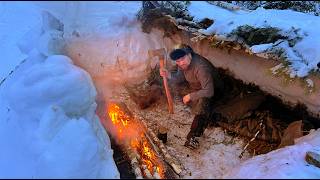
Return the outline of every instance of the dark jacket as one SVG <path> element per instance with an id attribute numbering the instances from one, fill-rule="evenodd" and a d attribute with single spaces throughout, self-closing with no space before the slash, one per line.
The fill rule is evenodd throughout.
<path id="1" fill-rule="evenodd" d="M 176 83 L 180 83 L 186 80 L 189 83 L 190 87 L 194 92 L 190 93 L 191 101 L 195 101 L 201 98 L 205 97 L 210 98 L 214 96 L 215 92 L 216 91 L 221 92 L 223 89 L 223 83 L 216 68 L 206 59 L 203 57 L 195 53 L 192 53 L 192 59 L 190 64 L 187 70 L 183 70 L 179 68 L 178 69 L 177 73 L 173 74 L 173 76 L 170 81 L 171 82 Z"/>

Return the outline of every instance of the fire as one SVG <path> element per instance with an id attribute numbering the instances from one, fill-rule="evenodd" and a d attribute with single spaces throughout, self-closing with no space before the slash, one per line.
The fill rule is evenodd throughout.
<path id="1" fill-rule="evenodd" d="M 148 141 L 141 127 L 139 127 L 139 123 L 136 122 L 134 118 L 132 118 L 125 113 L 117 104 L 113 103 L 109 103 L 108 108 L 108 113 L 111 120 L 115 128 L 120 139 L 127 138 L 129 139 L 131 148 L 137 151 L 141 158 L 141 166 L 145 165 L 151 174 L 153 175 L 157 172 L 162 179 L 164 176 L 163 167 L 155 153 L 151 145 Z"/>

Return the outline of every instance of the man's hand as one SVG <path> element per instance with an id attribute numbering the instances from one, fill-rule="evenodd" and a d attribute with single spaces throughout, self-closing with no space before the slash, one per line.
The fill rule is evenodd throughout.
<path id="1" fill-rule="evenodd" d="M 191 98 L 190 99 L 190 94 L 188 94 L 184 96 L 183 99 L 183 103 L 186 104 L 189 102 L 190 102 Z"/>
<path id="2" fill-rule="evenodd" d="M 172 73 L 168 72 L 168 70 L 164 68 L 160 68 L 160 69 L 159 73 L 160 71 L 160 76 L 165 77 L 170 79 L 171 78 L 171 74 Z"/>

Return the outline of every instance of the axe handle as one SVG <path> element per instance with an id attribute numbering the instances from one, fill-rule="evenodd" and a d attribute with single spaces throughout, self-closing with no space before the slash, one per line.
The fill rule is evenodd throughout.
<path id="1" fill-rule="evenodd" d="M 168 103 L 169 113 L 173 114 L 174 113 L 173 110 L 173 102 L 171 94 L 169 90 L 168 82 L 166 77 L 163 77 L 163 82 L 165 89 L 167 99 Z M 164 67 L 164 58 L 165 57 L 161 56 L 159 58 L 160 69 L 163 69 Z"/>

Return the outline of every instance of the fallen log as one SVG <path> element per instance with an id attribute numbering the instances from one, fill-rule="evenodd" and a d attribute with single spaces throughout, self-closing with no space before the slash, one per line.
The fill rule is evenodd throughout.
<path id="1" fill-rule="evenodd" d="M 305 160 L 310 164 L 315 166 L 319 168 L 320 168 L 320 154 L 315 152 L 308 151 L 306 154 Z"/>
<path id="2" fill-rule="evenodd" d="M 136 177 L 136 179 L 143 179 L 143 176 L 141 170 L 139 166 L 138 157 L 139 155 L 132 150 L 131 148 L 127 148 L 128 152 L 129 160 L 130 158 L 130 163 L 134 171 L 134 173 Z"/>
<path id="3" fill-rule="evenodd" d="M 210 4 L 218 6 L 225 9 L 233 11 L 240 10 L 246 10 L 236 5 L 231 4 L 226 2 L 220 1 L 208 1 L 209 4 L 210 2 Z"/>

